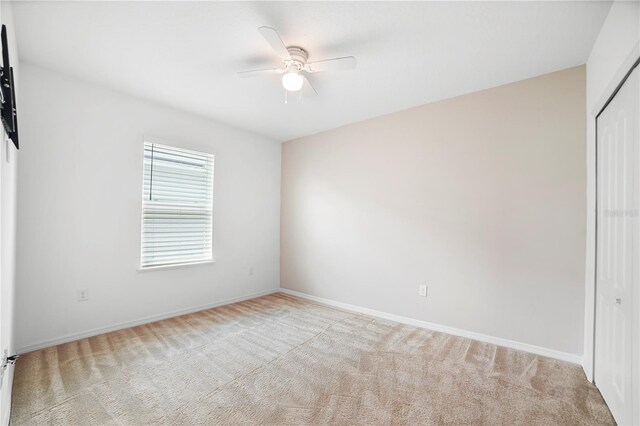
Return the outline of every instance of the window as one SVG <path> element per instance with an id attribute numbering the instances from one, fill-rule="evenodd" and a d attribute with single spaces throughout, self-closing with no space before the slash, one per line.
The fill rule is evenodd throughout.
<path id="1" fill-rule="evenodd" d="M 147 267 L 186 264 L 212 260 L 213 179 L 214 161 L 213 155 L 152 143 L 144 142 L 144 151 L 142 227 L 141 268 Z"/>

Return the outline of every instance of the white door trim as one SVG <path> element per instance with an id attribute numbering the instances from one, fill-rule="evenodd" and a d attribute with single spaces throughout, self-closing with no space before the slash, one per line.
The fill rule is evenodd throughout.
<path id="1" fill-rule="evenodd" d="M 633 423 L 635 401 L 638 392 L 639 376 L 637 371 L 639 355 L 636 348 L 640 331 L 640 321 L 636 321 L 638 288 L 638 238 L 637 209 L 638 189 L 637 185 L 639 157 L 638 142 L 640 124 L 638 115 L 640 63 L 640 58 L 625 76 L 596 117 L 596 211 L 596 233 L 595 294 L 594 379 L 617 421 L 621 424 Z M 624 215 L 608 216 L 606 212 L 616 212 Z"/>
<path id="2" fill-rule="evenodd" d="M 587 153 L 591 150 L 594 154 L 592 155 L 587 154 L 587 218 L 586 265 L 586 290 L 592 297 L 592 303 L 585 306 L 585 345 L 583 357 L 583 369 L 589 381 L 594 382 L 595 358 L 595 318 L 596 279 L 595 272 L 596 246 L 595 242 L 596 228 L 596 181 L 597 177 L 595 173 L 597 163 L 597 159 L 595 155 L 597 141 L 596 128 L 596 117 L 601 113 L 605 106 L 619 88 L 626 76 L 630 74 L 635 64 L 640 58 L 640 41 L 634 47 L 611 79 L 599 100 L 588 114 L 587 128 L 593 128 L 594 136 L 586 141 L 588 145 Z M 588 346 L 587 335 L 591 344 Z"/>
<path id="3" fill-rule="evenodd" d="M 593 176 L 594 185 L 588 186 L 588 194 L 594 202 L 592 206 L 594 211 L 593 220 L 587 224 L 593 229 L 593 242 L 592 251 L 587 253 L 587 267 L 592 267 L 593 291 L 593 305 L 586 307 L 592 310 L 593 324 L 585 324 L 585 327 L 592 327 L 592 349 L 590 361 L 585 355 L 585 362 L 591 362 L 590 366 L 582 365 L 589 379 L 597 385 L 595 381 L 597 371 L 596 360 L 598 342 L 597 337 L 598 311 L 597 307 L 598 301 L 598 260 L 597 256 L 598 250 L 598 182 L 601 172 L 598 168 L 599 157 L 598 152 L 599 136 L 598 119 L 605 111 L 609 105 L 616 97 L 632 74 L 640 71 L 640 52 L 607 97 L 603 97 L 599 103 L 600 109 L 593 111 L 593 122 L 595 130 L 594 148 L 594 156 L 589 158 L 594 171 Z M 630 323 L 631 329 L 631 362 L 630 367 L 631 381 L 629 390 L 631 401 L 627 400 L 631 407 L 626 421 L 631 420 L 632 424 L 640 424 L 640 344 L 637 339 L 640 334 L 640 290 L 636 279 L 634 284 L 632 284 L 630 297 L 631 301 Z M 640 91 L 636 86 L 636 109 L 640 98 Z M 637 121 L 634 125 L 635 138 L 639 138 L 638 127 Z M 638 263 L 637 255 L 637 251 L 633 260 Z M 616 79 L 621 74 L 617 72 Z M 588 262 L 593 259 L 593 264 Z M 618 410 L 623 409 L 619 405 Z M 636 275 L 638 270 L 635 266 Z M 610 393 L 613 391 L 608 387 Z"/>
<path id="4" fill-rule="evenodd" d="M 640 41 L 634 47 L 623 63 L 621 65 L 609 83 L 598 102 L 596 103 L 591 112 L 591 116 L 595 119 L 603 110 L 607 103 L 610 101 L 614 94 L 620 87 L 623 81 L 633 69 L 635 64 L 640 58 Z"/>

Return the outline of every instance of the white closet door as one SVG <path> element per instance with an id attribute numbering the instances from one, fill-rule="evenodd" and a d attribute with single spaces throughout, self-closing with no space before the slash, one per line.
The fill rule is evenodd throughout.
<path id="1" fill-rule="evenodd" d="M 639 161 L 640 157 L 639 140 L 640 111 L 639 104 L 639 70 L 636 68 L 597 120 L 597 207 L 596 314 L 595 381 L 618 424 L 633 424 L 633 402 L 639 397 L 632 393 L 634 369 L 638 367 L 633 354 L 634 334 L 638 331 L 633 318 L 634 292 L 638 292 L 639 272 L 639 213 L 640 186 Z"/>

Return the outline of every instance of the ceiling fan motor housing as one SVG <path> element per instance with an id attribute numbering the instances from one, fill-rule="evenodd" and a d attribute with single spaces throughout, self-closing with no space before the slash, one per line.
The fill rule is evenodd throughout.
<path id="1" fill-rule="evenodd" d="M 287 47 L 287 50 L 291 56 L 291 60 L 285 60 L 285 65 L 286 63 L 288 69 L 291 66 L 295 66 L 299 72 L 305 69 L 305 65 L 307 61 L 308 57 L 308 53 L 303 49 L 299 47 Z"/>

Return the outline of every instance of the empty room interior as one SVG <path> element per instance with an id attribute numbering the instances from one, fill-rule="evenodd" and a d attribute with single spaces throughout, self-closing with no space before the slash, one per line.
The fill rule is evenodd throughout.
<path id="1" fill-rule="evenodd" d="M 640 425 L 640 1 L 630 1 L 62 1 L 0 0 L 2 30 L 0 183 L 0 425 Z"/>

